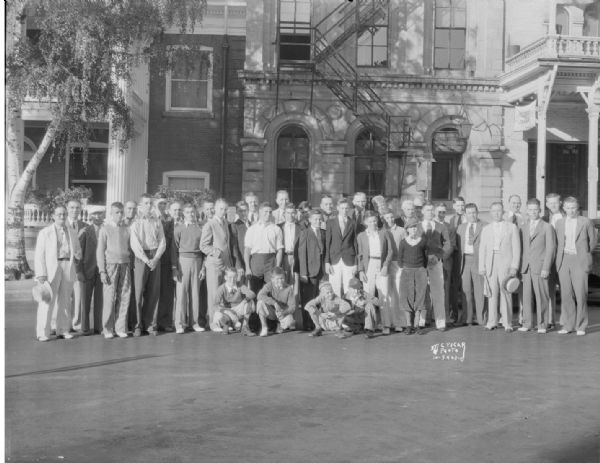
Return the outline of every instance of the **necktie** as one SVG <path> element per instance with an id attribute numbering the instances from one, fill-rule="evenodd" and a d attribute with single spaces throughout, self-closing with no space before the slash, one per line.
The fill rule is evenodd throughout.
<path id="1" fill-rule="evenodd" d="M 346 226 L 346 219 L 344 219 L 346 218 L 342 219 L 342 229 L 341 227 L 342 236 L 344 234 Z"/>
<path id="2" fill-rule="evenodd" d="M 426 233 L 429 234 L 430 234 L 432 230 L 432 226 L 430 221 L 427 221 L 426 224 Z"/>
<path id="3" fill-rule="evenodd" d="M 530 224 L 530 238 L 534 236 L 533 235 L 535 231 L 535 224 L 536 223 L 532 222 Z"/>
<path id="4" fill-rule="evenodd" d="M 472 246 L 474 242 L 474 224 L 469 224 L 468 236 L 467 240 L 467 244 Z"/>

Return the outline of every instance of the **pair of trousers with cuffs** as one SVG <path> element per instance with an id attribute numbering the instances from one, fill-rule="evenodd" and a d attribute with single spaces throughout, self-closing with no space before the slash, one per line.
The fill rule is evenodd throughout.
<path id="1" fill-rule="evenodd" d="M 141 260 L 137 256 L 135 260 L 134 281 L 136 308 L 136 320 L 135 329 L 139 329 L 142 331 L 155 331 L 157 327 L 158 308 L 159 304 L 161 266 L 159 262 L 153 271 Z M 150 259 L 154 257 L 156 250 L 145 251 L 147 259 Z"/>
<path id="2" fill-rule="evenodd" d="M 443 263 L 440 259 L 436 264 L 428 264 L 426 270 L 429 283 L 429 294 L 433 311 L 433 316 L 437 328 L 444 328 L 446 325 L 446 310 L 445 303 L 444 282 Z"/>
<path id="3" fill-rule="evenodd" d="M 380 270 L 381 264 L 380 259 L 370 257 L 366 273 L 367 282 L 365 289 L 370 295 L 378 298 L 380 304 L 379 309 L 382 327 L 388 327 L 392 326 L 394 321 L 391 316 L 390 311 L 390 304 L 388 291 L 389 287 L 389 275 L 382 275 Z"/>
<path id="4" fill-rule="evenodd" d="M 36 326 L 36 337 L 49 337 L 51 328 L 53 308 L 56 307 L 56 334 L 61 335 L 68 334 L 72 322 L 71 305 L 71 296 L 74 282 L 70 277 L 71 265 L 69 261 L 59 261 L 56 273 L 53 280 L 50 284 L 52 291 L 53 298 L 49 303 L 42 301 L 38 303 Z"/>
<path id="5" fill-rule="evenodd" d="M 129 263 L 119 263 L 115 264 L 106 264 L 107 276 L 109 280 L 110 284 L 104 285 L 103 292 L 103 306 L 102 321 L 103 333 L 107 334 L 115 332 L 118 334 L 123 333 L 127 333 L 127 321 L 132 287 L 131 286 L 131 272 Z"/>
<path id="6" fill-rule="evenodd" d="M 175 329 L 184 329 L 187 327 L 200 326 L 199 322 L 200 312 L 200 291 L 201 281 L 199 278 L 202 266 L 202 262 L 201 258 L 191 257 L 179 257 L 178 264 L 181 275 L 176 284 Z"/>
<path id="7" fill-rule="evenodd" d="M 342 258 L 338 263 L 334 265 L 332 264 L 333 273 L 329 275 L 329 282 L 331 283 L 334 293 L 339 297 L 343 297 L 348 290 L 350 280 L 355 277 L 357 269 L 357 265 L 349 266 L 345 265 Z"/>
<path id="8" fill-rule="evenodd" d="M 587 302 L 588 286 L 588 279 L 589 273 L 585 271 L 576 255 L 566 254 L 565 252 L 559 273 L 561 293 L 561 320 L 563 329 L 569 331 L 585 331 L 588 325 L 588 306 Z"/>
<path id="9" fill-rule="evenodd" d="M 427 271 L 424 267 L 412 268 L 407 267 L 402 269 L 400 281 L 400 306 L 406 315 L 407 326 L 425 326 L 420 316 L 424 314 L 425 310 L 425 299 L 427 284 Z"/>
<path id="10" fill-rule="evenodd" d="M 544 279 L 538 274 L 533 274 L 530 267 L 528 271 L 522 274 L 523 298 L 523 316 L 522 323 L 523 327 L 530 329 L 534 329 L 533 318 L 533 307 L 536 306 L 537 318 L 537 329 L 546 329 L 548 325 L 549 297 L 549 291 L 548 278 Z"/>

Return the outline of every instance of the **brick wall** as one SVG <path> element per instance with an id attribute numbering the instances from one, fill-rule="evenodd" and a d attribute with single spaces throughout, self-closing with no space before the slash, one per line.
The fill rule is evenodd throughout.
<path id="1" fill-rule="evenodd" d="M 166 79 L 159 71 L 156 65 L 151 65 L 150 78 L 150 100 L 148 166 L 148 191 L 153 193 L 162 182 L 164 172 L 175 170 L 192 170 L 210 173 L 210 187 L 219 193 L 220 175 L 223 97 L 222 79 L 224 51 L 223 47 L 224 37 L 213 35 L 171 35 L 166 39 L 173 44 L 185 44 L 202 45 L 213 49 L 212 71 L 213 75 L 212 113 L 178 113 L 165 111 Z M 242 171 L 240 139 L 242 131 L 243 117 L 243 96 L 241 83 L 237 76 L 238 70 L 243 68 L 245 56 L 245 37 L 229 37 L 229 64 L 226 84 L 229 92 L 228 114 L 225 128 L 226 134 L 224 185 L 223 195 L 232 202 L 241 196 Z"/>

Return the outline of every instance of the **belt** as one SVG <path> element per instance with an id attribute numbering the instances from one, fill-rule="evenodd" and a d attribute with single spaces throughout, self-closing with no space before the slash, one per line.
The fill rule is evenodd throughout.
<path id="1" fill-rule="evenodd" d="M 467 257 L 474 257 L 474 253 L 464 253 L 464 256 Z"/>
<path id="2" fill-rule="evenodd" d="M 68 257 L 66 258 L 58 258 L 58 261 L 68 261 L 71 259 Z"/>
<path id="3" fill-rule="evenodd" d="M 286 250 L 285 255 L 289 255 L 287 256 L 292 255 L 295 253 L 293 251 L 289 252 L 288 253 Z"/>
<path id="4" fill-rule="evenodd" d="M 369 256 L 369 259 L 372 259 L 381 260 L 381 257 L 380 256 L 374 257 L 376 256 Z"/>

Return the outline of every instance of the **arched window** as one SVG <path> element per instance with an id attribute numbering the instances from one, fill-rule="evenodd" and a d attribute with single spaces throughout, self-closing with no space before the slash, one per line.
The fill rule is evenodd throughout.
<path id="1" fill-rule="evenodd" d="M 383 145 L 378 137 L 368 130 L 364 130 L 357 136 L 355 144 L 355 186 L 354 191 L 360 191 L 365 193 L 370 201 L 373 196 L 384 195 L 386 163 L 386 149 Z"/>
<path id="2" fill-rule="evenodd" d="M 431 199 L 434 201 L 448 201 L 458 195 L 458 180 L 459 166 L 462 155 L 466 148 L 466 140 L 461 138 L 457 128 L 452 126 L 439 129 L 434 133 L 432 143 L 432 152 L 435 162 L 432 163 L 432 180 Z"/>
<path id="3" fill-rule="evenodd" d="M 583 35 L 596 37 L 600 36 L 600 2 L 594 2 L 586 7 L 584 11 L 584 18 Z"/>
<path id="4" fill-rule="evenodd" d="M 309 155 L 310 143 L 308 135 L 304 129 L 296 125 L 292 125 L 285 128 L 281 131 L 277 140 L 277 167 L 276 190 L 287 190 L 290 196 L 290 200 L 295 204 L 308 199 L 308 183 Z"/>
<path id="5" fill-rule="evenodd" d="M 569 22 L 570 20 L 568 11 L 564 7 L 558 6 L 556 14 L 556 34 L 563 35 L 569 35 Z"/>

